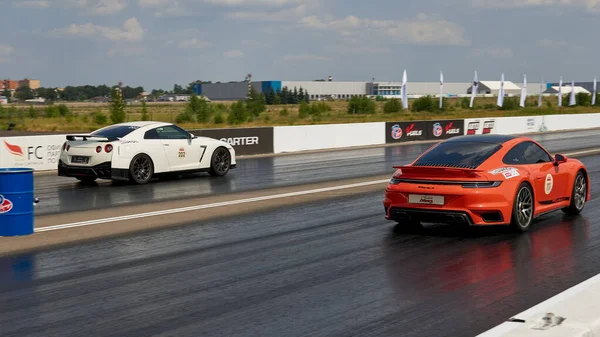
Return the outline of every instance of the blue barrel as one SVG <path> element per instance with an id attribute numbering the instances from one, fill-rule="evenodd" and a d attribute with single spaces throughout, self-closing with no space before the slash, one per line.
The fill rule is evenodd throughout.
<path id="1" fill-rule="evenodd" d="M 0 236 L 19 236 L 34 234 L 34 186 L 33 169 L 27 168 L 0 168 Z"/>

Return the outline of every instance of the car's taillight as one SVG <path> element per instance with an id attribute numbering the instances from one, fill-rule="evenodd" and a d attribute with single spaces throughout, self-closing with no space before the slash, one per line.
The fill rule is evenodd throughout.
<path id="1" fill-rule="evenodd" d="M 97 146 L 96 151 L 98 153 L 100 153 L 102 151 L 102 147 L 101 146 Z"/>
<path id="2" fill-rule="evenodd" d="M 110 144 L 109 144 L 105 146 L 105 152 L 107 153 L 109 153 L 113 150 L 113 146 Z"/>
<path id="3" fill-rule="evenodd" d="M 467 182 L 462 184 L 463 189 L 464 188 L 489 188 L 496 187 L 500 186 L 502 182 L 500 181 L 479 181 L 477 182 Z"/>

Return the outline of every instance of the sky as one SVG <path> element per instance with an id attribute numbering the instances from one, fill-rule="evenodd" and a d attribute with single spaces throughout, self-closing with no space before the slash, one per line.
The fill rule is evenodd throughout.
<path id="1" fill-rule="evenodd" d="M 159 88 L 172 89 L 175 83 L 185 85 L 193 81 L 242 81 L 248 73 L 256 80 L 306 80 L 325 79 L 330 75 L 336 81 L 401 81 L 403 70 L 407 71 L 408 81 L 437 81 L 442 70 L 445 82 L 470 82 L 476 70 L 480 80 L 499 80 L 503 72 L 507 81 L 521 82 L 525 73 L 529 82 L 558 82 L 559 76 L 565 81 L 592 81 L 594 76 L 600 77 L 600 43 L 594 31 L 600 21 L 600 0 L 275 0 L 4 0 L 2 4 L 0 26 L 0 79 L 39 78 L 43 87 L 58 87 L 70 85 L 113 85 L 121 81 L 124 85 L 142 86 L 148 91 Z"/>

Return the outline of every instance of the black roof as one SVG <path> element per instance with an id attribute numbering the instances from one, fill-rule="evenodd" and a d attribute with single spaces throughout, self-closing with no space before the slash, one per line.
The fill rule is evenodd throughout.
<path id="1" fill-rule="evenodd" d="M 453 137 L 444 142 L 481 142 L 486 143 L 501 144 L 518 137 L 513 135 L 491 134 L 484 134 L 482 135 L 468 135 Z"/>

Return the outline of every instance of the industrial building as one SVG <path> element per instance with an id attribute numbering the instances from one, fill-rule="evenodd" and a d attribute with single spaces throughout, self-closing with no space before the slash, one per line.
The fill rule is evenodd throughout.
<path id="1" fill-rule="evenodd" d="M 400 97 L 401 93 L 401 82 L 365 82 L 333 81 L 330 76 L 329 81 L 245 81 L 222 83 L 210 83 L 194 84 L 194 94 L 204 96 L 213 101 L 226 100 L 236 100 L 245 99 L 250 85 L 256 91 L 266 94 L 272 90 L 277 93 L 287 87 L 288 90 L 301 89 L 308 94 L 310 99 L 315 100 L 331 98 L 338 99 L 348 99 L 355 96 L 369 96 Z M 440 82 L 407 82 L 407 97 L 414 98 L 428 95 L 439 96 Z M 443 84 L 443 95 L 449 97 L 470 95 L 473 82 L 448 82 Z M 500 88 L 500 81 L 480 81 L 478 89 L 478 95 L 497 95 Z M 504 89 L 506 96 L 520 95 L 521 86 L 509 81 L 504 81 Z M 527 90 L 529 95 L 535 95 L 550 87 L 541 88 L 539 83 L 529 83 Z"/>
<path id="2" fill-rule="evenodd" d="M 589 93 L 593 93 L 593 81 L 588 81 L 590 82 L 574 82 L 575 89 L 577 94 L 579 89 L 576 87 L 580 87 L 584 89 Z M 563 82 L 562 87 L 562 92 L 565 93 L 567 92 L 564 90 L 569 90 L 568 92 L 570 93 L 571 82 L 569 81 L 567 82 Z M 556 83 L 548 83 L 546 90 L 547 89 L 556 88 L 556 92 L 558 92 L 559 82 L 554 82 Z M 553 93 L 555 92 L 549 91 Z"/>

